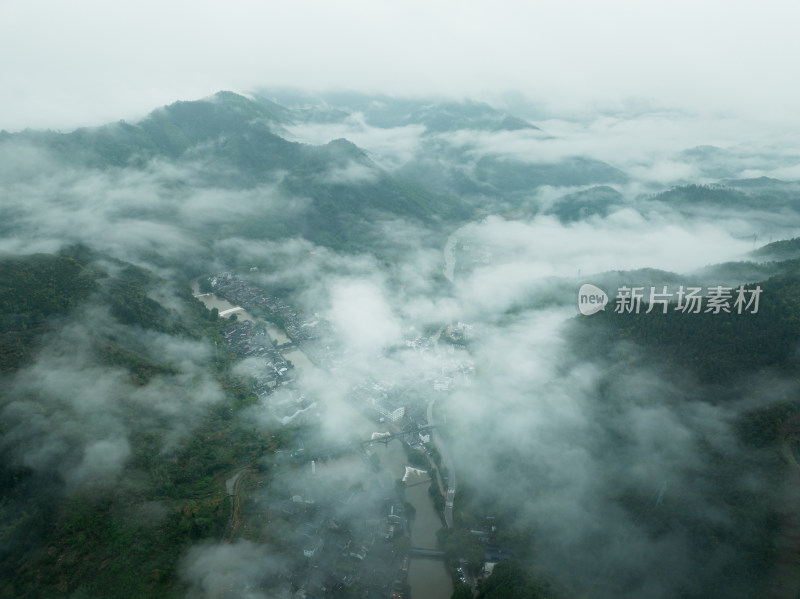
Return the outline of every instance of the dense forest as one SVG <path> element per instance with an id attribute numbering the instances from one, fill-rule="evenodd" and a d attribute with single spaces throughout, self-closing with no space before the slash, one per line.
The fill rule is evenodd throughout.
<path id="1" fill-rule="evenodd" d="M 738 376 L 748 376 L 768 370 L 790 373 L 796 372 L 798 367 L 795 350 L 800 333 L 800 276 L 786 273 L 745 287 L 747 295 L 758 286 L 761 290 L 757 312 L 738 313 L 736 309 L 715 311 L 704 301 L 697 312 L 678 310 L 674 299 L 664 314 L 662 304 L 651 309 L 644 300 L 637 313 L 619 309 L 618 304 L 612 301 L 606 309 L 580 322 L 582 328 L 590 330 L 599 342 L 590 348 L 582 344 L 590 352 L 607 346 L 612 339 L 632 341 L 650 357 L 656 356 L 669 367 L 677 369 L 689 368 L 704 383 L 722 383 Z M 737 295 L 733 289 L 730 306 Z"/>
<path id="2" fill-rule="evenodd" d="M 195 417 L 195 428 L 187 428 L 178 446 L 167 439 L 168 431 L 143 408 L 133 411 L 135 398 L 151 386 L 185 378 L 181 364 L 165 357 L 144 341 L 152 333 L 164 340 L 219 340 L 219 325 L 187 288 L 176 286 L 167 307 L 153 299 L 171 285 L 148 271 L 76 247 L 62 254 L 4 258 L 2 263 L 3 357 L 4 376 L 37 368 L 33 352 L 47 348 L 53 336 L 87 321 L 97 326 L 89 334 L 89 349 L 101 364 L 85 376 L 123 376 L 121 398 L 109 398 L 104 411 L 119 412 L 119 421 L 126 427 L 130 456 L 118 476 L 129 482 L 117 486 L 96 478 L 78 486 L 70 482 L 68 451 L 51 469 L 26 460 L 15 441 L 20 431 L 38 434 L 32 424 L 18 421 L 16 413 L 22 406 L 19 390 L 5 385 L 0 397 L 2 452 L 0 475 L 0 597 L 175 597 L 184 595 L 175 570 L 180 555 L 196 540 L 223 537 L 230 510 L 220 477 L 256 456 L 276 449 L 292 434 L 290 429 L 266 433 L 244 425 L 233 415 L 253 402 L 252 391 L 226 373 L 230 358 L 225 352 L 208 364 L 208 373 L 224 393 L 220 400 Z M 57 403 L 31 396 L 37 418 L 64 418 L 66 403 L 80 400 L 66 396 Z M 175 403 L 188 415 L 193 413 L 191 394 Z M 73 442 L 81 443 L 81 433 L 76 430 Z M 92 394 L 90 379 L 81 384 Z"/>
<path id="3" fill-rule="evenodd" d="M 8 256 L 0 258 L 0 371 L 7 372 L 16 370 L 36 350 L 35 339 L 47 329 L 49 323 L 66 314 L 83 300 L 95 287 L 96 273 L 70 256 L 39 254 L 24 257 Z"/>

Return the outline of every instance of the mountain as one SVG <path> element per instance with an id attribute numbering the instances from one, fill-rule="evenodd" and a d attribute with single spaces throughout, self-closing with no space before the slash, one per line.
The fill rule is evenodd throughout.
<path id="1" fill-rule="evenodd" d="M 797 449 L 787 433 L 800 411 L 796 390 L 800 328 L 800 246 L 797 239 L 773 243 L 737 261 L 757 235 L 781 235 L 796 223 L 798 184 L 774 179 L 735 179 L 737 154 L 701 146 L 679 156 L 729 179 L 714 185 L 659 186 L 663 165 L 622 153 L 619 164 L 600 161 L 572 142 L 594 132 L 576 121 L 562 125 L 563 140 L 508 112 L 480 102 L 341 94 L 297 94 L 265 91 L 248 97 L 228 92 L 159 108 L 141 120 L 62 132 L 0 133 L 1 238 L 7 253 L 0 260 L 0 597 L 172 597 L 222 593 L 286 595 L 317 592 L 324 585 L 343 597 L 385 592 L 401 573 L 408 537 L 371 543 L 369 558 L 342 555 L 418 509 L 404 498 L 444 510 L 445 487 L 409 496 L 385 462 L 406 459 L 386 448 L 362 443 L 380 422 L 361 421 L 360 411 L 385 401 L 404 403 L 402 427 L 413 433 L 433 407 L 444 440 L 432 439 L 429 456 L 453 492 L 452 525 L 438 538 L 452 566 L 478 571 L 484 562 L 515 556 L 479 586 L 479 596 L 561 596 L 561 583 L 575 584 L 575 596 L 753 597 L 769 585 L 780 533 L 795 551 L 797 535 L 775 504 L 793 488 L 781 485 Z M 762 292 L 759 310 L 753 314 L 660 312 L 627 314 L 612 309 L 572 319 L 578 273 L 609 292 L 624 286 L 747 285 Z M 706 247 L 726 262 L 682 273 L 665 269 L 700 263 Z M 345 444 L 370 454 L 363 474 L 358 456 L 336 465 Z M 301 550 L 312 535 L 327 538 L 311 561 Z M 429 467 L 423 452 L 408 449 L 408 463 Z M 191 294 L 189 280 L 205 292 L 210 311 Z"/>
<path id="2" fill-rule="evenodd" d="M 416 108 L 406 119 L 403 124 L 421 124 L 425 126 L 428 134 L 447 132 L 468 129 L 493 132 L 500 131 L 515 131 L 524 130 L 539 131 L 539 128 L 520 118 L 502 113 L 487 104 L 467 101 L 462 103 L 450 102 L 443 102 Z"/>
<path id="3" fill-rule="evenodd" d="M 502 194 L 528 193 L 537 187 L 546 185 L 555 186 L 570 186 L 587 185 L 595 183 L 625 183 L 628 177 L 621 171 L 603 162 L 583 157 L 568 158 L 552 163 L 529 163 L 523 161 L 488 155 L 481 158 L 476 165 L 476 179 Z"/>
<path id="4" fill-rule="evenodd" d="M 227 223 L 228 227 L 245 236 L 276 238 L 299 235 L 317 243 L 345 250 L 359 250 L 381 244 L 381 233 L 373 225 L 376 221 L 404 218 L 422 225 L 458 223 L 470 218 L 471 212 L 450 194 L 432 192 L 400 174 L 390 172 L 377 165 L 364 150 L 343 138 L 320 145 L 304 144 L 288 140 L 273 132 L 306 116 L 302 111 L 293 111 L 262 98 L 251 99 L 228 92 L 221 92 L 210 98 L 188 102 L 178 102 L 155 111 L 138 123 L 121 122 L 100 127 L 79 129 L 70 133 L 28 131 L 3 135 L 0 144 L 23 144 L 36 149 L 50 159 L 49 167 L 54 173 L 66 168 L 111 171 L 115 169 L 138 169 L 143 172 L 154 165 L 172 164 L 191 171 L 191 176 L 178 178 L 172 185 L 195 189 L 251 190 L 275 185 L 287 203 L 308 203 L 302 215 L 286 210 L 277 215 L 273 212 Z M 217 229 L 197 231 L 207 244 L 215 237 Z M 152 217 L 163 220 L 163 206 L 156 209 Z"/>
<path id="5" fill-rule="evenodd" d="M 144 190 L 164 201 L 141 203 L 119 211 L 142 220 L 180 225 L 196 244 L 210 250 L 216 240 L 234 234 L 247 239 L 278 239 L 300 236 L 312 242 L 345 252 L 376 251 L 388 259 L 394 251 L 393 240 L 383 234 L 389 223 L 402 220 L 425 231 L 430 238 L 442 241 L 456 227 L 482 215 L 515 211 L 541 186 L 600 186 L 627 182 L 626 174 L 603 161 L 577 156 L 550 161 L 528 162 L 484 146 L 497 135 L 546 136 L 535 125 L 482 102 L 401 99 L 355 95 L 296 96 L 289 93 L 246 97 L 228 91 L 201 100 L 177 102 L 155 110 L 137 123 L 121 122 L 69 132 L 33 131 L 0 134 L 0 150 L 12 157 L 23 149 L 39 159 L 41 168 L 10 169 L 7 179 L 18 182 L 33 181 L 43 177 L 99 173 L 111 180 L 142 172 L 142 178 L 156 179 L 157 189 Z M 412 137 L 416 150 L 389 167 L 383 157 L 344 138 L 314 144 L 297 142 L 297 132 L 327 125 L 340 124 L 340 131 L 367 134 L 399 128 Z M 186 213 L 174 199 L 212 193 L 220 197 L 212 214 Z M 606 200 L 596 200 L 566 218 L 580 217 L 580 212 L 604 214 Z M 13 211 L 0 227 L 11 230 L 17 225 Z M 239 198 L 246 191 L 254 202 L 243 207 Z M 264 207 L 257 206 L 255 196 L 265 196 Z"/>
<path id="6" fill-rule="evenodd" d="M 36 351 L 35 343 L 39 336 L 51 327 L 57 318 L 66 314 L 84 299 L 94 289 L 96 276 L 93 271 L 71 257 L 63 255 L 34 254 L 25 257 L 11 256 L 0 257 L 0 372 L 15 371 Z"/>
<path id="7" fill-rule="evenodd" d="M 794 239 L 776 241 L 763 246 L 751 253 L 752 258 L 764 261 L 778 261 L 795 260 L 800 259 L 800 238 L 792 238 Z"/>
<path id="8" fill-rule="evenodd" d="M 556 215 L 562 223 L 581 221 L 592 216 L 606 217 L 613 207 L 623 203 L 623 196 L 614 188 L 607 186 L 595 186 L 588 189 L 562 196 L 544 213 Z"/>
<path id="9" fill-rule="evenodd" d="M 0 372 L 14 372 L 25 366 L 40 348 L 42 338 L 59 330 L 72 321 L 78 313 L 89 305 L 102 305 L 112 319 L 120 324 L 167 334 L 196 336 L 196 331 L 206 325 L 206 311 L 191 295 L 188 289 L 170 285 L 147 270 L 100 254 L 84 247 L 68 247 L 58 254 L 9 255 L 0 258 Z M 131 376 L 148 378 L 147 371 L 160 371 L 138 346 L 127 345 L 118 336 L 105 336 L 99 326 L 93 335 L 98 347 L 103 347 L 104 359 L 132 369 Z M 180 312 L 166 308 L 152 297 L 156 291 L 165 288 L 176 294 L 181 305 Z"/>
<path id="10" fill-rule="evenodd" d="M 800 208 L 800 186 L 796 183 L 763 178 L 755 180 L 729 180 L 724 183 L 709 185 L 689 185 L 679 186 L 653 196 L 653 201 L 662 202 L 679 209 L 691 209 L 701 207 L 713 207 L 731 209 L 776 211 L 785 209 L 797 212 Z"/>
<path id="11" fill-rule="evenodd" d="M 260 92 L 261 96 L 270 98 L 274 101 L 292 108 L 296 122 L 343 122 L 355 113 L 362 114 L 366 124 L 380 128 L 390 128 L 417 125 L 424 126 L 428 135 L 461 130 L 472 130 L 489 132 L 526 130 L 539 131 L 538 127 L 525 120 L 484 103 L 469 100 L 457 101 L 430 99 L 400 98 L 381 95 L 342 93 L 304 94 L 296 91 L 267 89 Z"/>

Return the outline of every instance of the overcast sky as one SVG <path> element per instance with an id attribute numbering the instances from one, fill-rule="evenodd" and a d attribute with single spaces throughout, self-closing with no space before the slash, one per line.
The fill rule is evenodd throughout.
<path id="1" fill-rule="evenodd" d="M 260 86 L 292 86 L 314 89 L 339 88 L 400 94 L 438 94 L 498 100 L 504 92 L 517 90 L 533 103 L 565 113 L 660 106 L 717 114 L 721 113 L 780 122 L 792 116 L 800 102 L 800 86 L 795 75 L 800 49 L 800 3 L 793 1 L 703 1 L 514 1 L 502 2 L 450 1 L 330 1 L 300 0 L 293 2 L 140 1 L 123 4 L 91 0 L 58 1 L 0 0 L 0 129 L 16 130 L 29 126 L 62 129 L 142 116 L 153 108 L 180 99 L 197 99 L 224 88 L 244 92 Z"/>

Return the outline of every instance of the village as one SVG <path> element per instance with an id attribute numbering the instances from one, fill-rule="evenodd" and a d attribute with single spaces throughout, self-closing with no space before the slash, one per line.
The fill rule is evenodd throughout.
<path id="1" fill-rule="evenodd" d="M 440 471 L 444 468 L 429 429 L 431 399 L 471 382 L 476 368 L 464 348 L 476 332 L 471 324 L 458 322 L 424 334 L 411 327 L 403 344 L 390 348 L 389 352 L 436 352 L 435 366 L 414 381 L 392 382 L 369 376 L 351 385 L 346 399 L 382 433 L 373 433 L 373 441 L 400 436 L 392 442 L 319 448 L 299 439 L 295 450 L 275 452 L 271 464 L 260 466 L 261 473 L 245 477 L 238 493 L 238 537 L 277 544 L 282 555 L 293 556 L 292 565 L 279 579 L 266 581 L 275 596 L 295 599 L 356 596 L 405 598 L 409 592 L 409 562 L 422 563 L 445 559 L 433 532 L 443 526 L 442 518 L 452 511 L 452 496 Z M 315 314 L 311 318 L 238 275 L 225 271 L 209 278 L 214 293 L 253 315 L 253 320 L 232 318 L 222 334 L 236 360 L 255 367 L 247 370 L 257 397 L 279 423 L 315 427 L 327 416 L 325 406 L 303 393 L 295 366 L 285 353 L 300 350 L 312 368 L 320 368 L 334 375 L 347 370 L 347 356 L 340 352 L 329 322 Z M 480 543 L 488 545 L 493 534 L 487 529 L 472 531 Z M 432 496 L 447 495 L 448 503 L 433 510 Z M 460 568 L 454 575 L 466 583 L 466 573 Z M 409 465 L 412 454 L 417 457 L 414 467 Z M 419 530 L 412 543 L 412 527 Z"/>

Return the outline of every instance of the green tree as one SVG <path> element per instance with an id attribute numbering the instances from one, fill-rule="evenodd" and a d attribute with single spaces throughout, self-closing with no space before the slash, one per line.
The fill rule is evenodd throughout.
<path id="1" fill-rule="evenodd" d="M 473 599 L 472 588 L 468 585 L 460 582 L 455 585 L 454 591 L 451 596 L 451 599 Z"/>
<path id="2" fill-rule="evenodd" d="M 479 574 L 482 569 L 485 558 L 485 552 L 475 536 L 465 529 L 442 529 L 439 534 L 442 547 L 448 560 L 454 562 L 462 558 L 466 560 L 469 571 L 475 575 Z"/>
<path id="3" fill-rule="evenodd" d="M 537 578 L 530 574 L 518 561 L 508 560 L 496 564 L 491 575 L 480 584 L 478 599 L 558 599 L 568 596 L 564 592 L 549 581 Z"/>
<path id="4" fill-rule="evenodd" d="M 213 290 L 211 283 L 208 277 L 201 277 L 198 281 L 198 288 L 201 293 L 211 293 Z"/>

